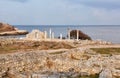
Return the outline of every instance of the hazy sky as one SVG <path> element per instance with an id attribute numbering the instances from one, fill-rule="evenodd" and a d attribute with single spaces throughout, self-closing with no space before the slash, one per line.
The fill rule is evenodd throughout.
<path id="1" fill-rule="evenodd" d="M 0 21 L 2 22 L 6 22 L 10 24 L 19 25 L 29 25 L 33 24 L 38 25 L 42 24 L 51 25 L 51 24 L 54 25 L 58 24 L 63 25 L 69 25 L 67 24 L 76 25 L 84 25 L 101 24 L 118 24 L 116 25 L 120 24 L 120 0 L 0 0 Z"/>

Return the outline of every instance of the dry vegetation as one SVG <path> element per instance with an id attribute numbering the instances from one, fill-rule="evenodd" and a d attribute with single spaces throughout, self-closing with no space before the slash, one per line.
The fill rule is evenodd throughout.
<path id="1" fill-rule="evenodd" d="M 79 30 L 78 29 L 79 37 L 78 38 L 82 40 L 92 40 L 91 37 Z M 74 39 L 77 39 L 77 30 L 72 30 L 70 33 L 70 37 Z"/>
<path id="2" fill-rule="evenodd" d="M 32 50 L 36 49 L 41 50 L 56 49 L 61 49 L 62 48 L 69 49 L 74 48 L 74 47 L 64 42 L 60 42 L 46 41 L 34 41 L 20 40 L 6 39 L 0 39 L 0 54 L 3 53 L 7 53 L 14 52 L 20 50 L 24 51 L 27 50 Z"/>
<path id="3" fill-rule="evenodd" d="M 52 55 L 57 54 L 61 54 L 66 52 L 64 51 L 58 51 L 56 52 L 51 52 L 48 54 L 54 54 Z"/>
<path id="4" fill-rule="evenodd" d="M 84 76 L 78 78 L 99 78 L 99 74 L 94 74 L 96 75 Z"/>
<path id="5" fill-rule="evenodd" d="M 96 52 L 96 53 L 105 54 L 120 54 L 120 48 L 92 48 L 90 49 Z"/>

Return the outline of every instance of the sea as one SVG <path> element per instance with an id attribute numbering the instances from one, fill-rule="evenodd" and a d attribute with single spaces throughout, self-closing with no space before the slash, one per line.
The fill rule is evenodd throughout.
<path id="1" fill-rule="evenodd" d="M 47 32 L 49 36 L 49 30 L 51 29 L 52 32 L 54 32 L 56 38 L 60 36 L 61 33 L 63 35 L 63 37 L 67 37 L 67 32 L 68 28 L 71 30 L 75 29 L 79 29 L 80 30 L 91 37 L 93 40 L 97 40 L 98 39 L 108 41 L 115 43 L 120 43 L 120 25 L 13 25 L 19 29 L 24 30 L 26 30 L 30 32 L 34 29 L 39 29 L 41 31 L 47 31 Z M 18 37 L 25 37 L 25 35 L 18 35 L 20 36 L 15 36 Z"/>

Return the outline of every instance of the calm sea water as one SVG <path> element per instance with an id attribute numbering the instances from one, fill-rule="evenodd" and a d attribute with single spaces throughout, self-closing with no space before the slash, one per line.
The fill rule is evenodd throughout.
<path id="1" fill-rule="evenodd" d="M 30 32 L 34 29 L 40 29 L 38 30 L 42 31 L 46 30 L 49 34 L 49 30 L 51 27 L 52 32 L 56 33 L 55 34 L 55 37 L 57 37 L 61 34 L 59 33 L 63 34 L 64 37 L 68 36 L 67 35 L 67 30 L 68 28 L 73 29 L 78 29 L 89 35 L 93 40 L 100 39 L 108 41 L 115 43 L 120 43 L 120 26 L 118 25 L 109 25 L 111 26 L 105 25 L 82 25 L 82 26 L 80 25 L 76 26 L 72 25 L 66 26 L 68 25 L 16 25 L 14 26 L 20 29 L 28 30 Z M 22 37 L 24 36 L 26 35 L 22 35 Z M 20 35 L 19 37 L 21 37 Z"/>

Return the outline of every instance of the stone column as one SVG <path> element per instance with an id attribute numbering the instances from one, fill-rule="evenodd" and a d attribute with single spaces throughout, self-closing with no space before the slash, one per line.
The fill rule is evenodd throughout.
<path id="1" fill-rule="evenodd" d="M 51 34 L 52 32 L 50 27 L 49 34 L 50 40 L 51 38 Z"/>
<path id="2" fill-rule="evenodd" d="M 68 31 L 67 35 L 68 33 L 68 39 L 70 39 L 70 29 L 69 27 L 67 33 Z"/>
<path id="3" fill-rule="evenodd" d="M 79 39 L 79 30 L 77 30 L 77 42 Z"/>
<path id="4" fill-rule="evenodd" d="M 52 39 L 54 39 L 54 32 L 52 32 Z"/>
<path id="5" fill-rule="evenodd" d="M 47 39 L 47 31 L 44 31 L 44 37 L 45 35 L 44 39 Z"/>
<path id="6" fill-rule="evenodd" d="M 62 39 L 62 34 L 60 34 L 60 39 Z"/>
<path id="7" fill-rule="evenodd" d="M 38 32 L 35 32 L 34 36 L 36 36 L 33 38 L 38 39 Z"/>

